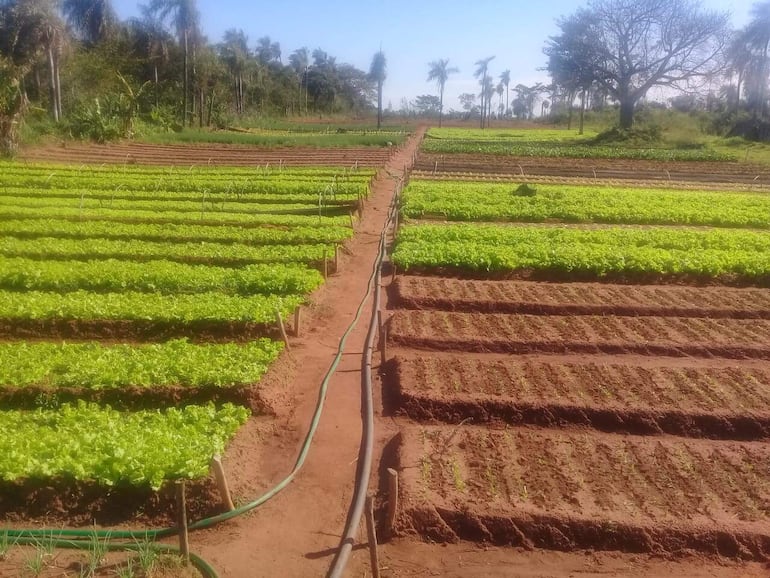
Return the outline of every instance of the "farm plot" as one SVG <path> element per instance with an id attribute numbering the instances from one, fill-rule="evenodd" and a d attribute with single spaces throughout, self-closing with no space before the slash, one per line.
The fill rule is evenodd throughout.
<path id="1" fill-rule="evenodd" d="M 275 324 L 277 314 L 287 320 L 335 266 L 336 247 L 351 236 L 359 201 L 367 195 L 373 171 L 325 168 L 291 169 L 253 175 L 242 169 L 198 169 L 179 175 L 170 170 L 130 167 L 93 169 L 5 164 L 0 180 L 2 222 L 0 236 L 0 427 L 5 433 L 0 444 L 0 497 L 0 515 L 31 516 L 47 513 L 89 520 L 111 518 L 116 509 L 130 516 L 144 506 L 161 518 L 173 510 L 172 480 L 189 479 L 193 516 L 211 514 L 217 507 L 207 475 L 211 456 L 221 453 L 251 412 L 269 411 L 259 395 L 259 381 L 283 349 Z"/>
<path id="2" fill-rule="evenodd" d="M 413 426 L 404 430 L 399 459 L 408 492 L 402 524 L 436 541 L 478 540 L 499 544 L 568 550 L 586 548 L 617 549 L 636 552 L 671 553 L 692 550 L 750 560 L 765 560 L 770 551 L 767 502 L 770 483 L 762 473 L 770 466 L 770 446 L 764 443 L 695 440 L 665 437 L 633 436 L 553 430 L 523 429 L 496 431 L 474 427 L 458 428 Z"/>
<path id="3" fill-rule="evenodd" d="M 439 163 L 462 163 L 467 153 L 433 153 L 436 174 L 429 179 L 413 178 L 403 197 L 400 226 L 392 257 L 397 273 L 390 288 L 384 385 L 385 408 L 402 424 L 398 460 L 405 500 L 398 528 L 436 542 L 461 540 L 562 550 L 595 549 L 680 555 L 692 551 L 747 560 L 765 560 L 770 553 L 766 468 L 770 449 L 770 340 L 770 233 L 766 232 L 767 193 L 720 189 L 713 184 L 689 190 L 594 184 L 529 183 L 521 177 L 504 182 L 452 182 L 440 177 Z M 702 160 L 672 165 L 704 178 L 719 165 L 730 180 L 733 163 Z M 504 172 L 519 159 L 477 154 L 479 173 Z M 650 160 L 607 160 L 619 172 L 673 167 L 666 162 Z M 487 148 L 507 146 L 510 135 L 493 135 Z M 551 163 L 547 158 L 531 158 L 532 163 Z M 428 146 L 445 147 L 438 138 Z"/>

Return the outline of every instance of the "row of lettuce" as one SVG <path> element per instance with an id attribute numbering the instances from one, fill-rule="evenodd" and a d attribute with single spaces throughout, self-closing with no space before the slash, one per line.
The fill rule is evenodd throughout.
<path id="1" fill-rule="evenodd" d="M 675 161 L 712 162 L 735 161 L 734 155 L 709 148 L 688 148 L 664 147 L 658 144 L 647 144 L 632 146 L 627 143 L 620 146 L 598 142 L 595 133 L 579 135 L 564 129 L 502 129 L 472 130 L 452 128 L 432 128 L 428 132 L 421 148 L 422 152 L 440 154 L 477 154 L 499 156 L 633 160 L 668 162 Z"/>
<path id="2" fill-rule="evenodd" d="M 404 191 L 401 212 L 406 224 L 400 229 L 393 260 L 401 270 L 483 276 L 635 281 L 672 280 L 770 286 L 770 194 L 766 192 L 734 192 L 705 190 L 661 189 L 592 185 L 578 186 L 513 182 L 456 182 L 430 179 L 412 181 Z"/>
<path id="3" fill-rule="evenodd" d="M 212 455 L 221 453 L 250 413 L 249 407 L 220 400 L 219 391 L 252 391 L 284 347 L 273 330 L 277 313 L 286 320 L 323 281 L 322 271 L 331 270 L 337 247 L 352 235 L 357 203 L 367 195 L 374 172 L 329 168 L 254 170 L 201 168 L 188 171 L 130 167 L 68 167 L 4 163 L 0 175 L 0 431 L 0 479 L 14 484 L 55 478 L 111 486 L 161 486 L 165 481 L 206 477 Z M 119 399 L 122 407 L 110 406 L 107 399 Z M 172 396 L 157 395 L 173 389 Z"/>

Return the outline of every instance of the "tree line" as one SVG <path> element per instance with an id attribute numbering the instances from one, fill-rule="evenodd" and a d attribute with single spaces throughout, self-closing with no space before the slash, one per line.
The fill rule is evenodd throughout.
<path id="1" fill-rule="evenodd" d="M 0 147 L 7 152 L 15 149 L 21 120 L 29 110 L 45 110 L 55 124 L 63 123 L 70 132 L 100 140 L 116 136 L 130 136 L 138 115 L 165 128 L 224 126 L 243 115 L 278 116 L 299 116 L 323 114 L 359 114 L 370 111 L 381 94 L 386 75 L 386 59 L 381 50 L 374 56 L 371 71 L 363 71 L 318 48 L 311 50 L 304 46 L 284 56 L 280 43 L 265 35 L 253 43 L 241 29 L 228 29 L 217 43 L 209 40 L 202 31 L 196 0 L 150 0 L 140 7 L 140 17 L 120 21 L 110 0 L 0 0 Z"/>

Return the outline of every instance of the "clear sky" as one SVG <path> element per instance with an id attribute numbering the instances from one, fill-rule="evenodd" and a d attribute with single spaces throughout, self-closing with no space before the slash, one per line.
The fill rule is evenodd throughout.
<path id="1" fill-rule="evenodd" d="M 463 92 L 479 92 L 478 84 L 473 75 L 475 61 L 491 56 L 490 73 L 497 77 L 505 69 L 511 69 L 511 86 L 547 81 L 547 74 L 540 70 L 546 63 L 542 50 L 548 37 L 559 33 L 555 21 L 587 3 L 574 0 L 313 0 L 274 0 L 270 2 L 246 0 L 198 0 L 203 30 L 211 42 L 219 42 L 227 28 L 241 28 L 247 35 L 252 49 L 259 37 L 267 36 L 280 43 L 284 63 L 293 50 L 306 45 L 310 50 L 321 48 L 341 62 L 347 62 L 367 71 L 373 54 L 382 46 L 388 62 L 388 76 L 384 88 L 384 103 L 398 109 L 403 98 L 412 99 L 419 94 L 436 94 L 436 86 L 426 81 L 429 61 L 446 58 L 461 71 L 448 79 L 445 96 L 445 108 L 460 108 L 456 97 Z M 705 8 L 731 12 L 733 27 L 739 27 L 746 23 L 755 0 L 702 0 Z M 113 0 L 119 16 L 123 18 L 138 15 L 137 0 Z"/>

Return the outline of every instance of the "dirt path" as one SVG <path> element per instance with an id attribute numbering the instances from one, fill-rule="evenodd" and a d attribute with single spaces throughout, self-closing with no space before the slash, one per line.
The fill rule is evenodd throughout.
<path id="1" fill-rule="evenodd" d="M 324 412 L 316 438 L 303 470 L 285 491 L 251 514 L 211 530 L 192 534 L 192 549 L 213 564 L 222 577 L 269 576 L 293 577 L 325 575 L 341 536 L 352 494 L 361 429 L 360 412 L 360 357 L 367 328 L 368 306 L 361 321 L 348 340 L 343 360 L 331 382 Z M 343 254 L 340 270 L 314 297 L 315 304 L 303 322 L 307 329 L 301 338 L 292 341 L 292 351 L 279 360 L 264 383 L 271 393 L 277 417 L 255 419 L 241 432 L 225 458 L 237 499 L 250 500 L 268 489 L 290 471 L 316 405 L 318 388 L 335 354 L 338 341 L 353 317 L 357 305 L 364 296 L 389 206 L 399 178 L 411 160 L 424 131 L 419 131 L 390 158 L 376 183 L 355 236 Z"/>

